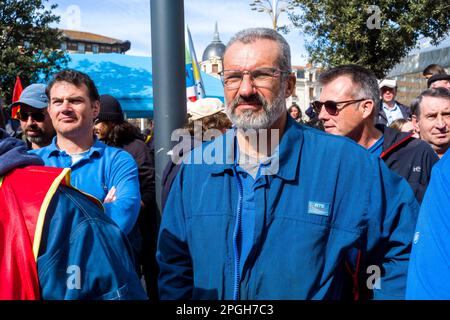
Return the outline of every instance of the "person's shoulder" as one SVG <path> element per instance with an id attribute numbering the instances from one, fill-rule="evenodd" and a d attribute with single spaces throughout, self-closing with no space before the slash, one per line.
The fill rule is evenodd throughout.
<path id="1" fill-rule="evenodd" d="M 435 167 L 439 169 L 441 172 L 450 177 L 450 151 L 447 151 L 441 159 L 436 163 Z"/>
<path id="2" fill-rule="evenodd" d="M 366 157 L 371 155 L 366 149 L 348 137 L 331 134 L 325 132 L 308 126 L 302 126 L 304 139 L 306 145 L 309 145 L 313 148 L 318 151 L 322 149 L 336 152 L 340 154 L 349 152 L 353 154 L 354 153 Z"/>
<path id="3" fill-rule="evenodd" d="M 87 196 L 75 188 L 63 185 L 59 185 L 56 192 L 58 201 L 57 206 L 57 213 L 64 216 L 64 220 L 75 222 L 71 225 L 79 225 L 83 223 L 92 224 L 98 224 L 115 225 L 113 221 L 104 213 L 104 209 L 100 200 L 96 199 L 92 196 Z M 68 208 L 72 208 L 74 210 L 68 210 Z"/>
<path id="4" fill-rule="evenodd" d="M 107 145 L 102 142 L 98 141 L 95 144 L 95 146 L 100 148 L 103 149 L 103 153 L 106 159 L 133 159 L 132 155 L 130 153 L 123 149 L 116 147 Z"/>
<path id="5" fill-rule="evenodd" d="M 411 150 L 411 152 L 416 152 L 432 154 L 433 156 L 438 158 L 437 154 L 435 152 L 430 145 L 426 142 L 420 139 L 416 138 L 411 138 L 408 143 L 408 148 L 412 149 Z"/>
<path id="6" fill-rule="evenodd" d="M 27 152 L 31 154 L 35 154 L 42 157 L 42 156 L 50 154 L 54 149 L 55 148 L 51 145 L 36 149 L 31 149 L 27 151 Z"/>

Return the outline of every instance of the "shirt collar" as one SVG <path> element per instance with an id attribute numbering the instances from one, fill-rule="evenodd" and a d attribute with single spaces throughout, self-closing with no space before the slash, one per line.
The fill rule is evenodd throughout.
<path id="1" fill-rule="evenodd" d="M 94 143 L 89 150 L 88 154 L 87 155 L 89 158 L 95 156 L 99 156 L 103 155 L 106 145 L 100 141 L 95 137 L 94 138 Z M 49 151 L 48 156 L 49 159 L 52 156 L 58 156 L 62 153 L 68 154 L 63 150 L 59 149 L 57 145 L 57 138 L 56 136 L 52 139 L 52 143 L 47 147 Z"/>
<path id="2" fill-rule="evenodd" d="M 278 164 L 267 166 L 269 173 L 286 180 L 295 180 L 297 170 L 299 163 L 301 150 L 303 143 L 303 127 L 297 123 L 289 115 L 287 118 L 285 130 L 279 145 L 276 149 L 275 153 L 270 157 L 271 161 L 278 161 Z M 232 128 L 225 134 L 215 139 L 212 143 L 216 143 L 216 146 L 224 146 L 225 153 L 223 157 L 226 161 L 225 164 L 212 164 L 212 174 L 221 174 L 228 170 L 232 169 L 236 166 L 235 159 L 235 148 L 237 143 L 236 134 L 236 128 Z"/>
<path id="3" fill-rule="evenodd" d="M 389 108 L 387 104 L 383 102 L 383 109 L 388 112 L 393 112 L 397 110 L 398 109 L 398 105 L 396 101 L 394 101 L 394 105 L 393 108 Z"/>

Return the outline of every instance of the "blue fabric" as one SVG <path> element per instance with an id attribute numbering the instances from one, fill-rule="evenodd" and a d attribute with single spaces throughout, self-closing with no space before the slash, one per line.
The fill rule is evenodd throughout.
<path id="1" fill-rule="evenodd" d="M 408 275 L 407 291 L 406 296 L 407 299 L 441 299 L 450 300 L 450 246 L 449 242 L 450 228 L 450 154 L 448 151 L 433 168 L 430 182 L 422 202 L 414 238 Z"/>
<path id="2" fill-rule="evenodd" d="M 56 136 L 50 145 L 46 147 L 34 150 L 28 152 L 39 155 L 47 166 L 66 168 L 71 168 L 71 184 L 82 191 L 90 194 L 97 198 L 103 202 L 109 190 L 114 186 L 116 189 L 116 201 L 104 204 L 105 212 L 120 228 L 125 234 L 129 234 L 136 222 L 140 207 L 140 198 L 138 174 L 137 164 L 130 154 L 120 149 L 108 146 L 97 140 L 86 155 L 79 161 L 73 165 L 71 157 L 66 152 L 59 149 L 56 144 Z"/>
<path id="3" fill-rule="evenodd" d="M 383 134 L 372 146 L 367 149 L 369 152 L 377 157 L 380 157 L 382 153 L 383 150 L 384 136 Z"/>
<path id="4" fill-rule="evenodd" d="M 79 299 L 120 300 L 148 299 L 134 268 L 132 249 L 126 237 L 114 223 L 111 219 L 106 216 L 99 207 L 75 190 L 64 186 L 60 186 L 50 204 L 46 217 L 46 222 L 37 262 L 38 273 L 42 298 L 46 300 Z"/>
<path id="5" fill-rule="evenodd" d="M 188 158 L 192 161 L 182 165 L 172 187 L 164 211 L 159 235 L 157 259 L 160 266 L 159 285 L 161 299 L 232 299 L 237 296 L 242 299 L 339 299 L 349 295 L 344 290 L 345 261 L 346 253 L 354 247 L 362 251 L 361 273 L 367 277 L 366 270 L 369 265 L 379 266 L 381 273 L 381 288 L 372 291 L 376 299 L 404 298 L 407 266 L 419 206 L 411 189 L 405 180 L 389 170 L 383 162 L 349 139 L 324 133 L 317 130 L 299 125 L 288 117 L 287 126 L 279 146 L 279 162 L 272 175 L 266 175 L 267 186 L 255 189 L 254 196 L 256 218 L 252 248 L 238 280 L 235 271 L 234 233 L 240 199 L 244 197 L 236 182 L 234 147 L 235 130 L 230 130 L 224 135 L 192 151 Z M 212 155 L 216 161 L 209 164 L 194 162 L 206 155 Z"/>
<path id="6" fill-rule="evenodd" d="M 240 274 L 242 274 L 242 269 L 245 262 L 250 251 L 252 244 L 254 235 L 255 219 L 255 212 L 254 189 L 254 185 L 255 181 L 251 175 L 244 170 L 238 166 L 237 171 L 242 183 L 243 189 L 242 213 L 241 228 L 240 232 L 241 234 L 240 262 Z"/>
<path id="7" fill-rule="evenodd" d="M 130 118 L 153 117 L 153 91 L 152 68 L 152 58 L 147 56 L 134 56 L 114 53 L 108 54 L 85 54 L 69 53 L 70 60 L 67 67 L 86 73 L 92 78 L 96 85 L 100 94 L 109 94 L 118 99 L 125 114 Z M 201 71 L 201 75 L 205 89 L 205 97 L 213 97 L 218 98 L 224 101 L 223 92 L 223 86 L 221 80 Z"/>
<path id="8" fill-rule="evenodd" d="M 0 164 L 0 177 L 4 175 L 11 170 L 15 168 L 30 165 L 43 165 L 43 161 L 39 157 L 35 155 L 31 155 L 27 153 L 27 147 L 24 141 L 11 137 L 10 137 L 6 131 L 0 128 L 0 155 L 1 159 Z"/>
<path id="9" fill-rule="evenodd" d="M 389 125 L 394 121 L 398 119 L 403 119 L 404 117 L 402 112 L 398 104 L 395 102 L 393 108 L 389 108 L 384 102 L 383 105 L 383 110 L 387 118 L 387 126 L 391 126 Z"/>

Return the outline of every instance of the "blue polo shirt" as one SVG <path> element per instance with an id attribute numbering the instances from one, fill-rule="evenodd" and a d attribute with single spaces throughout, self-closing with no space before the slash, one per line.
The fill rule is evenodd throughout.
<path id="1" fill-rule="evenodd" d="M 39 155 L 47 166 L 71 169 L 71 184 L 80 190 L 94 196 L 103 202 L 108 192 L 112 187 L 116 187 L 116 201 L 103 204 L 106 213 L 120 228 L 125 234 L 129 234 L 136 222 L 140 207 L 140 196 L 138 175 L 138 171 L 136 163 L 132 156 L 125 151 L 120 149 L 108 146 L 96 139 L 92 147 L 73 163 L 70 155 L 56 146 L 56 136 L 50 145 L 46 147 L 34 150 L 28 152 Z"/>
<path id="2" fill-rule="evenodd" d="M 373 154 L 379 158 L 381 155 L 383 150 L 384 136 L 383 134 L 372 146 L 367 149 L 369 152 Z"/>

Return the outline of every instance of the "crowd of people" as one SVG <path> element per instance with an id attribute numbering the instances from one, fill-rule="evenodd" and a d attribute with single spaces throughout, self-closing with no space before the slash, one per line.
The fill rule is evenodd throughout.
<path id="1" fill-rule="evenodd" d="M 222 77 L 225 101 L 207 98 L 187 103 L 188 119 L 182 130 L 190 137 L 171 151 L 172 159 L 165 168 L 162 180 L 161 214 L 158 209 L 155 189 L 154 132 L 145 135 L 125 118 L 120 102 L 112 95 L 100 94 L 90 76 L 75 70 L 60 70 L 48 84 L 30 84 L 10 107 L 19 107 L 20 136 L 6 126 L 0 130 L 0 253 L 0 299 L 183 299 L 252 299 L 450 299 L 450 278 L 447 274 L 450 247 L 447 243 L 450 197 L 450 160 L 447 151 L 450 145 L 450 76 L 437 64 L 424 69 L 428 87 L 407 107 L 396 100 L 397 82 L 391 79 L 378 80 L 370 70 L 358 65 L 342 65 L 325 70 L 320 76 L 321 94 L 305 113 L 311 120 L 305 121 L 299 105 L 286 106 L 286 100 L 295 91 L 296 77 L 291 71 L 290 47 L 282 35 L 271 29 L 251 28 L 238 32 L 228 43 L 224 53 Z"/>

